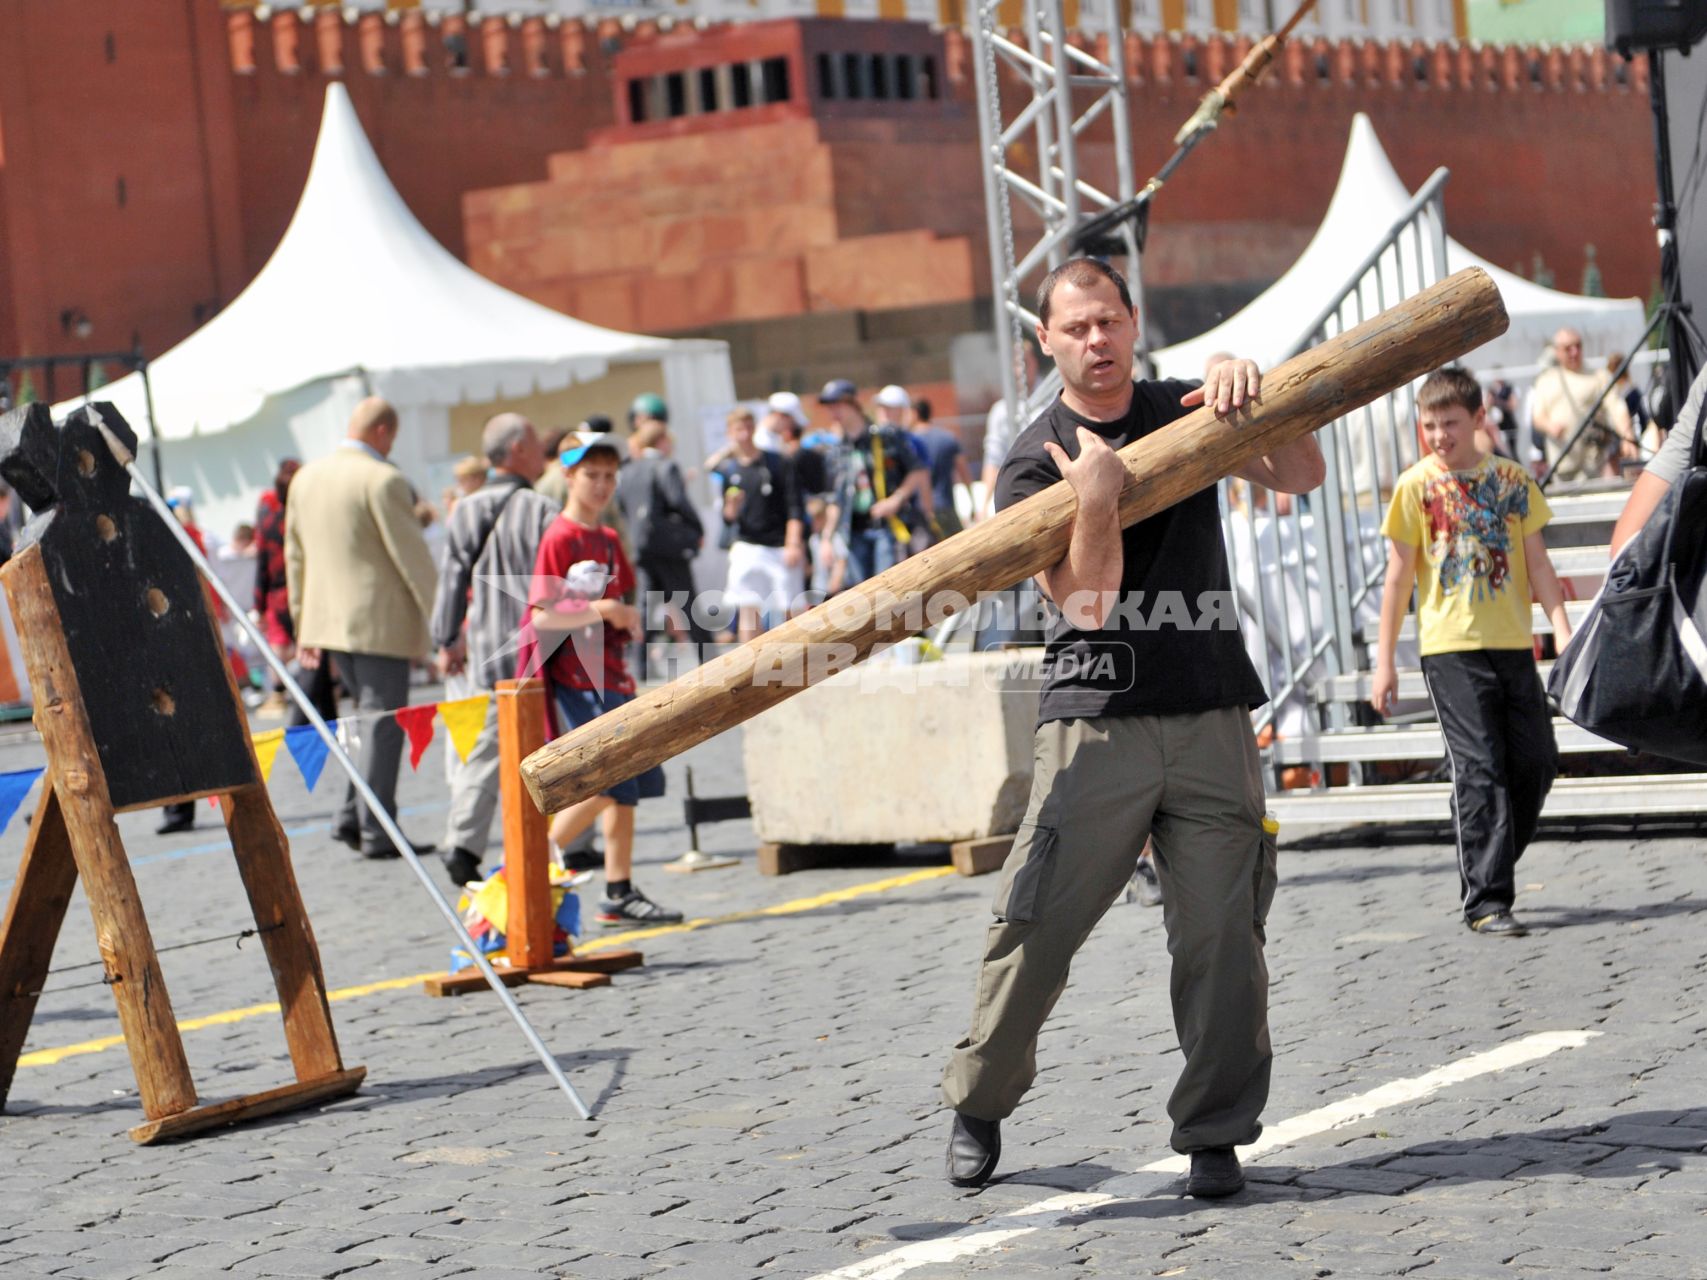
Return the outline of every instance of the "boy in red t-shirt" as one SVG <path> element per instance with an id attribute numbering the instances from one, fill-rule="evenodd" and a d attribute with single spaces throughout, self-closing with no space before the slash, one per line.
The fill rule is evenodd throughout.
<path id="1" fill-rule="evenodd" d="M 615 491 L 620 454 L 611 437 L 573 443 L 560 457 L 569 482 L 565 509 L 543 534 L 535 563 L 530 616 L 541 654 L 549 702 L 563 731 L 577 728 L 632 699 L 636 685 L 624 662 L 624 641 L 640 632 L 640 612 L 621 598 L 634 587 L 635 575 L 615 531 L 599 522 Z M 652 902 L 633 885 L 631 871 L 636 807 L 647 775 L 642 774 L 555 815 L 550 836 L 559 847 L 567 846 L 602 815 L 605 844 L 606 893 L 595 916 L 602 926 L 674 923 L 683 915 Z"/>

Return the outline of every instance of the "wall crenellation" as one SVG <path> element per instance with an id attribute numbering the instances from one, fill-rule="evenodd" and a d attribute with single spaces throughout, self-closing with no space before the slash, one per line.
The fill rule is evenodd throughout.
<path id="1" fill-rule="evenodd" d="M 629 26 L 609 17 L 590 24 L 547 16 L 484 17 L 411 10 L 390 13 L 362 12 L 350 19 L 340 8 L 277 9 L 262 19 L 253 9 L 227 12 L 230 65 L 240 75 L 266 68 L 281 74 L 536 77 L 574 76 L 585 72 L 589 57 L 664 36 L 658 23 L 645 21 Z M 1396 91 L 1647 92 L 1646 62 L 1627 62 L 1600 45 L 1534 46 L 1318 37 L 1289 42 L 1264 79 L 1293 87 L 1388 88 Z M 1254 43 L 1248 35 L 1127 34 L 1123 62 L 1131 82 L 1216 84 L 1242 61 Z M 955 83 L 966 83 L 969 53 L 963 31 L 948 27 L 946 62 Z M 1076 42 L 1107 58 L 1106 39 L 1081 36 Z M 677 28 L 664 38 L 692 40 L 691 29 Z M 1013 30 L 1008 36 L 1023 47 L 1025 33 Z"/>

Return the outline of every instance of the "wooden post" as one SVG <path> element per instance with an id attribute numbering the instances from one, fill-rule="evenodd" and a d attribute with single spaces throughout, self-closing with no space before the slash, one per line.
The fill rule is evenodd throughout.
<path id="1" fill-rule="evenodd" d="M 135 881 L 120 839 L 107 786 L 39 545 L 30 545 L 16 555 L 5 568 L 5 579 L 35 699 L 35 724 L 43 740 L 48 762 L 47 773 L 63 815 L 63 821 L 95 924 L 98 945 L 113 992 L 145 1115 L 153 1121 L 195 1107 L 196 1093 Z"/>
<path id="2" fill-rule="evenodd" d="M 505 937 L 509 967 L 496 970 L 506 987 L 530 983 L 576 989 L 610 986 L 610 975 L 643 964 L 642 953 L 631 950 L 606 951 L 594 956 L 554 955 L 555 914 L 551 907 L 550 856 L 546 816 L 528 798 L 521 779 L 521 762 L 543 744 L 545 737 L 545 690 L 543 680 L 499 680 L 495 691 L 500 757 L 500 790 L 504 853 L 504 872 L 508 904 Z M 478 969 L 469 968 L 453 973 L 429 976 L 422 981 L 425 993 L 439 998 L 488 989 L 486 979 Z"/>
<path id="3" fill-rule="evenodd" d="M 545 704 L 542 680 L 500 680 L 496 687 L 505 878 L 508 889 L 507 949 L 513 966 L 531 969 L 549 968 L 553 961 L 554 914 L 551 909 L 547 819 L 527 798 L 519 771 L 522 760 L 543 745 L 545 738 Z"/>
<path id="4" fill-rule="evenodd" d="M 298 1081 L 309 1081 L 344 1071 L 329 1008 L 323 972 L 314 935 L 304 908 L 289 857 L 287 841 L 262 784 L 256 783 L 220 799 L 239 873 L 248 896 L 279 997 L 288 1048 Z"/>
<path id="5" fill-rule="evenodd" d="M 31 823 L 24 852 L 0 931 L 0 1106 L 5 1102 L 51 959 L 76 880 L 77 871 L 62 812 L 50 781 L 44 780 L 41 799 Z"/>
<path id="6" fill-rule="evenodd" d="M 1004 590 L 1061 560 L 1070 537 L 1076 499 L 1063 482 L 949 539 L 659 689 L 655 689 L 538 750 L 520 766 L 527 787 L 541 810 L 558 811 L 692 747 L 868 655 L 874 647 L 923 629 L 917 621 L 927 597 L 975 600 L 981 592 Z M 1127 527 L 1212 484 L 1254 457 L 1270 453 L 1501 334 L 1509 323 L 1497 288 L 1485 272 L 1472 267 L 1264 374 L 1261 401 L 1225 420 L 1202 408 L 1119 451 L 1130 475 L 1120 498 L 1120 522 Z"/>
<path id="7" fill-rule="evenodd" d="M 42 405 L 0 416 L 0 452 L 7 474 L 39 514 L 26 545 L 0 570 L 32 684 L 36 723 L 47 757 L 46 779 L 0 937 L 0 1100 L 12 1078 L 72 890 L 81 876 L 146 1117 L 130 1134 L 140 1144 L 183 1136 L 355 1092 L 366 1072 L 340 1063 L 318 954 L 289 862 L 287 843 L 263 787 L 229 663 L 193 566 L 146 507 L 126 496 L 125 472 L 95 430 L 94 410 L 80 410 L 57 427 Z M 201 1108 L 115 814 L 205 795 L 220 797 L 241 873 L 278 991 L 297 1082 Z M 103 406 L 120 443 L 134 450 L 134 435 L 110 406 Z"/>

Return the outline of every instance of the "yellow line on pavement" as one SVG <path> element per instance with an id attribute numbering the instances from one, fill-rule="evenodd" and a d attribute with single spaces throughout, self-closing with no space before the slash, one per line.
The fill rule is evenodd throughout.
<path id="1" fill-rule="evenodd" d="M 577 947 L 578 953 L 591 953 L 642 940 L 757 919 L 805 913 L 861 897 L 884 893 L 953 874 L 953 867 L 933 867 L 891 878 L 870 882 L 770 906 L 713 917 L 698 918 L 675 924 L 605 935 Z M 70 1045 L 27 1052 L 18 1059 L 18 1067 L 52 1065 L 75 1056 L 97 1053 L 125 1044 L 122 1033 Z M 178 1021 L 181 1033 L 235 1023 L 259 1016 L 281 1012 L 278 1002 L 268 1002 Z M 328 993 L 328 1000 L 335 1002 L 414 987 L 437 973 L 424 973 L 341 988 Z"/>

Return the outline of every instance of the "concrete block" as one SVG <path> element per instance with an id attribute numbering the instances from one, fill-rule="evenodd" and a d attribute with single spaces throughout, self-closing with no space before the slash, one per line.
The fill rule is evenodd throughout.
<path id="1" fill-rule="evenodd" d="M 784 844 L 837 844 L 964 841 L 1012 833 L 1022 817 L 1029 797 L 1040 650 L 953 654 L 940 661 L 907 665 L 896 661 L 898 649 L 806 689 L 746 724 L 743 755 L 755 830 L 762 841 Z"/>

